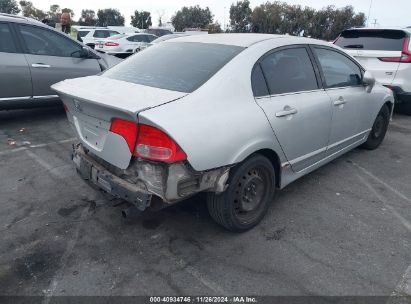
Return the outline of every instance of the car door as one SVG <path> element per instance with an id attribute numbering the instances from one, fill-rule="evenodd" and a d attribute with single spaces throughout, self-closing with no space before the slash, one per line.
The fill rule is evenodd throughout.
<path id="1" fill-rule="evenodd" d="M 65 79 L 94 75 L 102 71 L 97 59 L 81 58 L 82 45 L 69 38 L 64 35 L 42 27 L 27 25 L 18 25 L 19 33 L 25 49 L 25 54 L 31 73 L 32 78 L 33 94 L 34 97 L 41 97 L 54 96 L 55 93 L 50 88 L 51 85 Z"/>
<path id="2" fill-rule="evenodd" d="M 138 34 L 140 35 L 135 35 L 128 38 L 127 41 L 128 39 L 131 43 L 130 42 L 130 47 L 134 49 L 141 49 L 141 47 L 144 43 L 146 41 L 144 36 L 146 35 Z"/>
<path id="3" fill-rule="evenodd" d="M 361 114 L 365 105 L 368 104 L 368 95 L 365 88 L 362 84 L 362 78 L 363 70 L 349 56 L 335 49 L 324 47 L 317 47 L 313 47 L 315 55 L 318 61 L 326 92 L 331 97 L 333 107 L 332 123 L 327 155 L 333 154 L 361 140 L 365 135 L 366 130 L 363 130 L 361 122 Z"/>
<path id="4" fill-rule="evenodd" d="M 0 102 L 6 100 L 11 101 L 16 100 L 27 99 L 32 96 L 32 87 L 30 71 L 28 64 L 25 57 L 22 53 L 17 41 L 14 38 L 13 29 L 10 23 L 0 22 Z"/>
<path id="5" fill-rule="evenodd" d="M 281 146 L 293 170 L 297 172 L 305 169 L 313 165 L 325 157 L 329 135 L 332 111 L 330 98 L 322 88 L 318 72 L 313 64 L 314 60 L 307 46 L 296 46 L 277 50 L 263 57 L 255 67 L 253 79 L 265 79 L 268 87 L 268 96 L 261 96 L 257 95 L 257 103 L 264 111 Z"/>

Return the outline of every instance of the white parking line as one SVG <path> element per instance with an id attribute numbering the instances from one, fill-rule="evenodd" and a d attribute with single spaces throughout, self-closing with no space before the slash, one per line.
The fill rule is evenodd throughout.
<path id="1" fill-rule="evenodd" d="M 75 228 L 74 234 L 72 239 L 68 242 L 65 250 L 62 256 L 60 261 L 60 265 L 59 269 L 58 269 L 50 282 L 48 289 L 44 291 L 45 297 L 42 302 L 44 304 L 48 304 L 55 292 L 59 282 L 60 282 L 64 275 L 64 270 L 65 270 L 68 258 L 70 257 L 76 245 L 79 238 L 79 234 L 84 222 L 88 212 L 88 208 L 84 208 L 81 214 L 80 218 L 80 222 Z"/>
<path id="2" fill-rule="evenodd" d="M 67 139 L 55 142 L 40 144 L 35 145 L 31 145 L 28 147 L 33 148 L 38 148 L 47 146 L 58 143 L 59 144 L 61 144 L 74 141 L 77 139 L 75 138 L 71 138 Z"/>
<path id="3" fill-rule="evenodd" d="M 38 156 L 38 155 L 27 149 L 25 152 L 29 156 L 33 159 L 40 165 L 48 172 L 55 177 L 62 179 L 64 177 L 60 171 L 58 170 L 61 168 L 66 166 L 70 166 L 69 164 L 61 165 L 63 166 L 54 167 L 50 165 L 47 161 Z"/>
<path id="4" fill-rule="evenodd" d="M 12 154 L 18 152 L 27 150 L 30 148 L 39 148 L 49 146 L 56 144 L 61 144 L 75 141 L 77 139 L 75 138 L 71 138 L 63 140 L 47 143 L 40 144 L 34 145 L 30 145 L 22 147 L 16 148 L 9 150 L 0 151 L 0 156 L 5 155 Z"/>
<path id="5" fill-rule="evenodd" d="M 396 189 L 386 183 L 361 166 L 354 162 L 355 161 L 350 160 L 353 165 L 363 172 L 363 173 L 372 178 L 390 190 L 398 196 L 405 200 L 406 201 L 411 203 L 411 199 L 406 196 L 402 193 L 400 192 Z"/>
<path id="6" fill-rule="evenodd" d="M 400 294 L 400 295 L 404 295 L 411 296 L 411 266 L 409 266 L 402 279 L 398 284 L 394 292 L 396 292 Z"/>
<path id="7" fill-rule="evenodd" d="M 212 291 L 217 295 L 228 295 L 228 293 L 219 286 L 213 282 L 209 280 L 202 274 L 196 269 L 183 260 L 181 257 L 177 257 L 175 256 L 171 253 L 166 253 L 165 255 L 186 272 L 196 279 L 202 284 L 208 288 Z"/>
<path id="8" fill-rule="evenodd" d="M 400 220 L 400 221 L 406 229 L 410 232 L 411 232 L 411 223 L 403 217 L 390 205 L 385 200 L 372 185 L 367 182 L 363 177 L 357 174 L 357 176 L 362 183 L 375 195 L 375 197 L 379 199 L 379 201 L 383 203 L 386 208 L 390 210 L 395 217 Z"/>

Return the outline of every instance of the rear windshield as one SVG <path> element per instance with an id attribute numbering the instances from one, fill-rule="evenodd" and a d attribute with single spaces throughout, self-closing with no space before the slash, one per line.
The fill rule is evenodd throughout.
<path id="1" fill-rule="evenodd" d="M 398 30 L 346 30 L 341 33 L 340 37 L 336 40 L 335 44 L 343 48 L 352 49 L 377 50 L 390 51 L 401 51 L 403 47 L 406 35 L 404 31 Z"/>
<path id="2" fill-rule="evenodd" d="M 227 45 L 196 43 L 188 42 L 184 43 L 168 42 L 166 43 L 161 43 L 140 52 L 126 60 L 103 73 L 101 76 L 134 83 L 169 90 L 191 93 L 203 84 L 209 79 L 227 63 L 245 48 Z"/>

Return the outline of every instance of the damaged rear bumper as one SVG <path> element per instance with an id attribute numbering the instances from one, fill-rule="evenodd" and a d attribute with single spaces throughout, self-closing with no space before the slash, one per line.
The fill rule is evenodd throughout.
<path id="1" fill-rule="evenodd" d="M 136 206 L 139 210 L 143 211 L 150 205 L 152 196 L 142 184 L 131 184 L 112 174 L 99 164 L 94 161 L 90 156 L 86 155 L 84 151 L 80 146 L 74 149 L 72 158 L 76 166 L 77 171 L 83 179 L 89 181 L 100 188 L 114 196 L 125 200 Z"/>
<path id="2" fill-rule="evenodd" d="M 121 198 L 135 205 L 138 209 L 142 211 L 148 208 L 151 204 L 153 196 L 160 198 L 165 204 L 173 204 L 197 193 L 203 191 L 220 193 L 225 191 L 229 172 L 229 167 L 220 168 L 207 171 L 198 172 L 191 169 L 189 165 L 183 162 L 168 164 L 135 159 L 127 169 L 123 170 L 113 166 L 85 151 L 81 144 L 79 144 L 73 147 L 73 153 L 72 157 L 78 172 L 82 178 L 91 182 L 95 185 L 114 196 Z"/>

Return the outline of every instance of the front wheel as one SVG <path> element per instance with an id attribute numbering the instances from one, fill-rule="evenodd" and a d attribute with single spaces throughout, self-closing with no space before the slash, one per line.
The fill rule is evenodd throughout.
<path id="1" fill-rule="evenodd" d="M 209 193 L 207 200 L 208 210 L 213 219 L 218 223 L 229 230 L 237 232 L 241 232 L 246 231 L 252 228 L 260 222 L 264 216 L 271 201 L 272 201 L 275 189 L 275 172 L 272 163 L 265 157 L 259 154 L 255 154 L 233 169 L 231 173 L 228 182 L 229 186 L 225 192 L 221 194 Z"/>
<path id="2" fill-rule="evenodd" d="M 384 139 L 388 128 L 390 116 L 390 112 L 388 106 L 384 105 L 381 109 L 376 118 L 372 128 L 366 142 L 362 145 L 362 147 L 369 150 L 373 150 L 379 147 Z"/>

